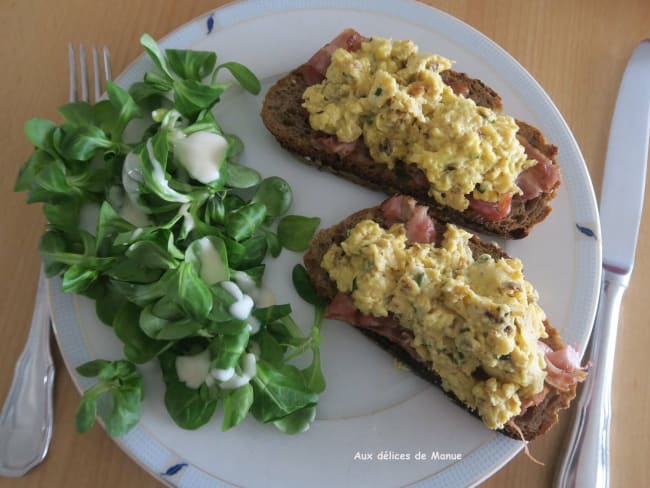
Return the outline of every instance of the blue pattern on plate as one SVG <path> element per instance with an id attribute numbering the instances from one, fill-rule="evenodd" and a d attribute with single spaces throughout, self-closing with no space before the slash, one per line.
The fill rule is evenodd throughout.
<path id="1" fill-rule="evenodd" d="M 589 228 L 585 226 L 582 226 L 576 223 L 576 228 L 583 234 L 588 237 L 590 237 L 594 239 L 594 240 L 598 240 L 594 231 Z"/>
<path id="2" fill-rule="evenodd" d="M 160 474 L 163 476 L 174 476 L 184 468 L 188 466 L 188 463 L 180 463 L 174 465 L 169 468 L 163 473 Z"/>
<path id="3" fill-rule="evenodd" d="M 208 17 L 207 22 L 207 34 L 210 34 L 212 31 L 214 27 L 214 15 L 213 13 Z"/>

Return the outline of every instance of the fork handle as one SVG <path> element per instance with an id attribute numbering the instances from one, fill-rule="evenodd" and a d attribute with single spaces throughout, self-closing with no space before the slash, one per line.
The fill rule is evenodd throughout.
<path id="1" fill-rule="evenodd" d="M 609 488 L 609 463 L 610 453 L 609 448 L 611 401 L 611 390 L 615 347 L 621 301 L 629 279 L 629 275 L 620 275 L 604 269 L 600 299 L 591 340 L 591 356 L 593 363 L 577 403 L 572 429 L 566 442 L 566 449 L 555 479 L 555 486 L 562 488 Z"/>
<path id="2" fill-rule="evenodd" d="M 0 415 L 0 476 L 8 476 L 15 477 L 22 476 L 45 457 L 51 439 L 53 414 L 52 397 L 54 378 L 54 369 L 50 349 L 50 326 L 46 279 L 41 266 L 38 288 L 30 330 L 26 345 L 16 364 L 12 385 Z"/>

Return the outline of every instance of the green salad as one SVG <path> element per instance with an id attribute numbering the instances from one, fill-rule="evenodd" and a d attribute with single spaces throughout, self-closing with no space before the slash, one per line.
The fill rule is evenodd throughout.
<path id="1" fill-rule="evenodd" d="M 97 315 L 123 343 L 124 360 L 95 360 L 76 368 L 80 375 L 97 378 L 97 383 L 83 394 L 76 416 L 77 431 L 88 431 L 99 414 L 111 435 L 124 435 L 138 422 L 145 389 L 137 365 L 157 360 L 166 387 L 164 402 L 170 416 L 180 428 L 196 429 L 210 421 L 220 403 L 223 407 L 222 431 L 238 425 L 250 412 L 259 422 L 272 423 L 284 433 L 304 432 L 315 417 L 319 393 L 326 388 L 320 365 L 319 333 L 324 307 L 300 264 L 293 269 L 292 280 L 300 296 L 314 306 L 314 324 L 306 335 L 292 318 L 290 304 L 275 304 L 271 291 L 263 286 L 264 258 L 278 256 L 283 249 L 304 252 L 321 220 L 289 214 L 293 198 L 288 183 L 275 175 L 264 178 L 256 171 L 237 162 L 244 146 L 236 135 L 224 133 L 211 110 L 231 83 L 217 82 L 217 75 L 225 69 L 247 91 L 255 95 L 260 92 L 260 82 L 248 68 L 236 62 L 217 63 L 216 53 L 169 49 L 162 51 L 146 33 L 140 40 L 157 69 L 126 90 L 108 81 L 106 99 L 92 105 L 84 102 L 69 103 L 59 108 L 64 121 L 60 126 L 44 118 L 27 121 L 25 131 L 35 150 L 18 175 L 15 190 L 28 192 L 28 203 L 42 202 L 48 224 L 39 246 L 47 276 L 60 275 L 63 291 L 82 294 L 95 300 Z M 91 228 L 82 221 L 93 207 L 98 215 Z M 306 354 L 305 368 L 296 367 L 294 359 Z"/>

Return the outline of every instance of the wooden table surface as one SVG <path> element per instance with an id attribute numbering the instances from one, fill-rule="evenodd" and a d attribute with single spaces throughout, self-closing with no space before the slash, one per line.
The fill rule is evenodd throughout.
<path id="1" fill-rule="evenodd" d="M 6 395 L 11 382 L 14 364 L 23 346 L 31 316 L 39 263 L 36 247 L 44 222 L 39 206 L 26 206 L 25 195 L 12 192 L 17 170 L 32 150 L 22 130 L 25 120 L 35 116 L 60 120 L 55 108 L 68 100 L 67 42 L 102 43 L 110 46 L 114 73 L 120 73 L 141 51 L 137 38 L 146 31 L 158 39 L 185 22 L 226 2 L 215 0 L 115 0 L 107 1 L 87 0 L 4 0 L 0 8 L 0 103 L 4 122 L 0 137 L 0 158 L 6 174 L 0 181 L 0 267 L 5 276 L 0 285 L 0 399 Z M 637 42 L 650 36 L 650 1 L 641 0 L 429 0 L 429 4 L 465 21 L 497 42 L 514 57 L 538 80 L 557 106 L 571 128 L 587 162 L 597 195 L 599 195 L 609 126 L 619 83 L 626 63 Z M 624 300 L 616 356 L 611 447 L 612 487 L 650 485 L 650 465 L 646 456 L 650 448 L 650 415 L 646 414 L 650 398 L 650 385 L 647 374 L 650 368 L 647 290 L 650 285 L 650 210 L 647 198 L 641 231 L 635 272 Z M 80 397 L 63 365 L 57 347 L 53 346 L 57 371 L 54 401 L 55 421 L 51 450 L 45 462 L 21 479 L 0 478 L 0 485 L 24 488 L 37 486 L 154 487 L 160 484 L 125 455 L 97 425 L 84 436 L 74 432 L 74 413 Z M 523 454 L 519 456 L 482 485 L 486 487 L 550 487 L 568 424 L 566 415 L 551 433 L 530 445 L 535 456 L 545 462 L 544 468 L 530 462 Z"/>

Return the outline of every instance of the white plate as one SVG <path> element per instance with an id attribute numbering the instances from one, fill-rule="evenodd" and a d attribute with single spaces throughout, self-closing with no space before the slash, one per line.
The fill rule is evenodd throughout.
<path id="1" fill-rule="evenodd" d="M 290 437 L 250 419 L 231 432 L 220 433 L 218 417 L 198 431 L 181 431 L 168 416 L 163 405 L 163 386 L 156 363 L 142 367 L 146 388 L 141 424 L 117 442 L 145 469 L 166 482 L 180 486 L 400 486 L 414 484 L 425 486 L 459 486 L 479 483 L 512 458 L 523 445 L 484 428 L 481 423 L 447 400 L 444 394 L 407 372 L 396 369 L 391 359 L 350 327 L 330 321 L 323 326 L 322 363 L 329 385 L 320 402 L 318 419 L 307 433 Z M 412 39 L 425 51 L 434 51 L 457 61 L 456 68 L 483 80 L 503 97 L 506 112 L 538 126 L 560 150 L 563 183 L 550 217 L 522 241 L 505 243 L 506 251 L 526 262 L 526 274 L 540 292 L 542 307 L 566 341 L 584 349 L 594 316 L 600 275 L 600 232 L 594 195 L 584 161 L 567 125 L 544 91 L 516 61 L 487 38 L 461 22 L 432 8 L 411 1 L 323 1 L 307 2 L 282 0 L 269 2 L 241 2 L 223 8 L 188 23 L 164 39 L 163 46 L 217 51 L 220 60 L 237 60 L 252 68 L 268 87 L 279 75 L 302 63 L 342 29 L 352 26 L 363 34 Z M 265 130 L 259 116 L 264 93 L 255 97 L 233 90 L 214 110 L 225 130 L 241 135 L 246 145 L 243 161 L 266 175 L 280 175 L 290 183 L 295 193 L 294 213 L 321 216 L 323 226 L 334 224 L 355 210 L 378 204 L 384 196 L 307 167 L 285 152 Z M 92 302 L 81 297 L 63 294 L 56 279 L 49 289 L 58 339 L 66 361 L 79 388 L 88 388 L 93 382 L 75 375 L 73 368 L 93 358 L 117 359 L 122 356 L 120 343 L 96 317 Z M 293 292 L 288 271 L 302 256 L 286 251 L 268 264 L 267 286 L 272 285 L 279 303 L 292 303 L 299 322 L 309 324 L 312 313 Z M 123 86 L 138 81 L 153 65 L 141 56 L 118 80 Z M 354 459 L 357 454 L 373 453 L 373 461 Z M 452 459 L 431 459 L 435 453 Z M 420 451 L 427 459 L 415 459 Z"/>

